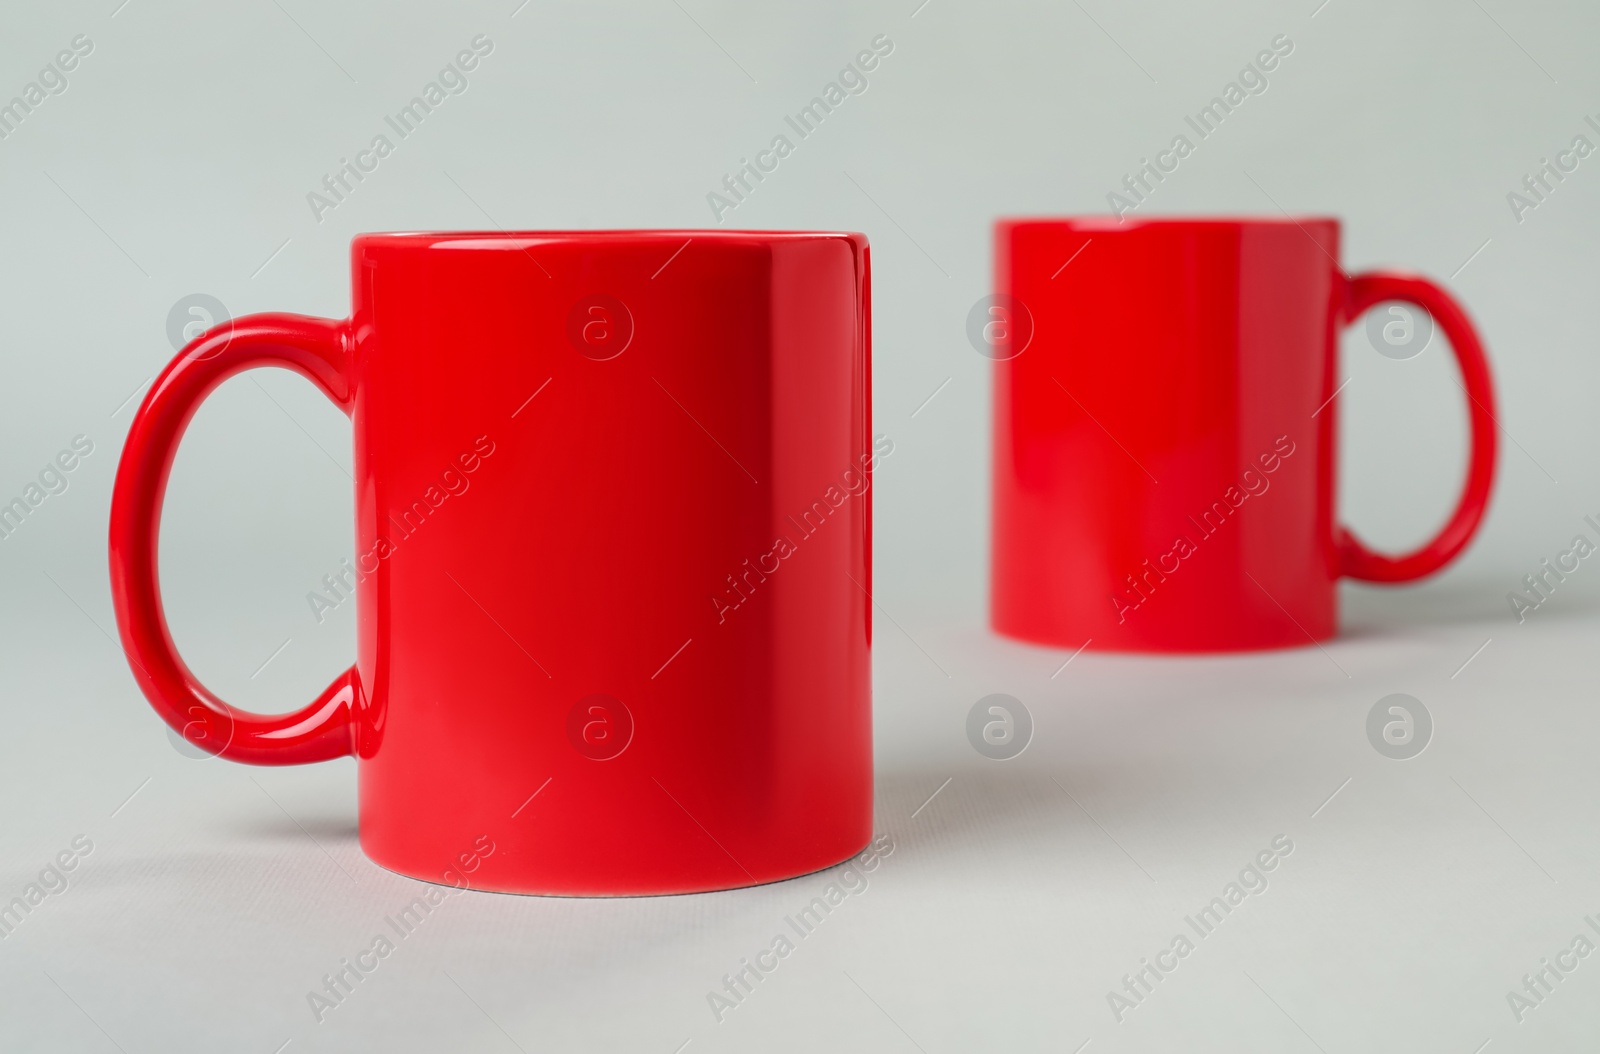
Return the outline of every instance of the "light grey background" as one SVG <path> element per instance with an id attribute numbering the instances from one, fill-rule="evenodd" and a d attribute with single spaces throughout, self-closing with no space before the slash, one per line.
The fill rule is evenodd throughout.
<path id="1" fill-rule="evenodd" d="M 0 148 L 0 501 L 10 501 L 79 433 L 95 451 L 0 549 L 0 899 L 9 899 L 79 833 L 96 846 L 71 881 L 0 945 L 0 1050 L 918 1050 L 1543 1051 L 1591 1049 L 1600 1027 L 1600 960 L 1588 960 L 1518 1024 L 1505 995 L 1600 915 L 1593 698 L 1600 573 L 1586 564 L 1521 625 L 1505 596 L 1599 512 L 1595 276 L 1599 154 L 1518 222 L 1505 195 L 1600 115 L 1593 8 L 1555 2 L 1052 3 L 721 3 L 362 5 L 108 0 L 8 9 L 0 42 L 0 101 L 82 32 L 95 49 Z M 879 33 L 896 44 L 876 72 L 725 221 L 730 227 L 862 229 L 874 242 L 875 427 L 897 443 L 876 476 L 878 822 L 897 847 L 869 884 L 720 1025 L 705 999 L 827 876 L 729 894 L 606 903 L 476 895 L 453 900 L 320 1025 L 304 998 L 419 888 L 366 862 L 355 841 L 353 765 L 263 771 L 179 756 L 138 694 L 114 638 L 103 544 L 114 464 L 143 385 L 169 359 L 168 309 L 187 293 L 216 295 L 233 311 L 345 312 L 349 236 L 384 229 L 711 226 L 707 195 Z M 985 627 L 988 368 L 964 339 L 967 308 L 989 290 L 990 222 L 996 215 L 1105 211 L 1107 194 L 1279 33 L 1296 43 L 1269 81 L 1167 180 L 1140 213 L 1313 211 L 1344 217 L 1346 269 L 1399 265 L 1450 281 L 1484 332 L 1497 380 L 1503 454 L 1494 506 L 1474 548 L 1442 577 L 1406 591 L 1346 589 L 1345 638 L 1326 647 L 1210 660 L 1079 656 L 994 639 Z M 351 661 L 352 605 L 316 624 L 304 596 L 352 550 L 348 424 L 307 383 L 270 371 L 228 382 L 195 418 L 171 479 L 162 545 L 168 614 L 185 658 L 214 691 L 251 710 L 296 706 Z M 1341 514 L 1372 542 L 1398 549 L 1427 537 L 1452 503 L 1464 462 L 1465 414 L 1443 344 L 1408 362 L 1378 356 L 1355 326 L 1343 342 Z M 304 197 L 478 33 L 496 45 L 469 81 L 338 207 L 316 221 Z M 1120 1024 L 1105 998 L 1278 833 L 1297 847 L 1254 896 Z M 965 742 L 966 711 L 996 691 L 1030 707 L 1035 739 L 1018 759 L 988 761 Z M 1394 691 L 1426 702 L 1435 742 L 1410 762 L 1384 759 L 1365 740 L 1366 711 Z"/>

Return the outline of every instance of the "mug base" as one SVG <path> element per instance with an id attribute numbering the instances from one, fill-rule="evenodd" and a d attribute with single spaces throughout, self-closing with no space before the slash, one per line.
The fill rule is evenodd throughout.
<path id="1" fill-rule="evenodd" d="M 758 873 L 751 879 L 729 882 L 662 879 L 648 884 L 632 880 L 551 881 L 534 878 L 520 879 L 505 873 L 492 876 L 458 874 L 462 881 L 458 883 L 424 868 L 411 868 L 381 859 L 362 841 L 362 854 L 376 866 L 397 875 L 455 892 L 483 892 L 509 895 L 577 899 L 660 897 L 729 891 L 788 882 L 826 871 L 845 863 L 862 854 L 872 843 L 871 834 L 844 855 L 828 854 L 820 858 L 823 862 L 766 873 Z"/>
<path id="2" fill-rule="evenodd" d="M 1080 650 L 1109 654 L 1170 655 L 1175 657 L 1234 654 L 1256 652 L 1283 651 L 1319 646 L 1338 637 L 1337 631 L 1315 636 L 1303 632 L 1297 637 L 1224 641 L 1220 640 L 1139 640 L 1113 639 L 1108 641 L 1086 634 L 1085 639 L 1076 641 L 1045 634 L 1035 634 L 1004 627 L 992 622 L 989 629 L 998 636 L 1030 645 L 1074 652 Z"/>

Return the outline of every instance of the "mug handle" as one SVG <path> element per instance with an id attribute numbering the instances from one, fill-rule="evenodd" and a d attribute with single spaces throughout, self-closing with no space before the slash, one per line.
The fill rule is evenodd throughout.
<path id="1" fill-rule="evenodd" d="M 119 464 L 112 497 L 109 546 L 112 595 L 121 641 L 139 686 L 158 714 L 179 734 L 208 753 L 241 762 L 268 765 L 315 762 L 355 753 L 353 712 L 361 693 L 355 666 L 344 672 L 308 706 L 286 715 L 259 715 L 230 706 L 201 685 L 178 655 L 165 620 L 158 582 L 158 539 L 163 498 L 177 447 L 200 402 L 227 378 L 251 368 L 276 365 L 306 376 L 349 416 L 355 397 L 350 373 L 351 335 L 347 322 L 287 314 L 255 314 L 217 325 L 190 342 L 156 379 L 135 416 Z"/>
<path id="2" fill-rule="evenodd" d="M 1488 505 L 1498 453 L 1492 382 L 1482 342 L 1463 308 L 1446 290 L 1428 279 L 1409 274 L 1377 271 L 1345 278 L 1341 323 L 1347 326 L 1376 303 L 1392 300 L 1408 302 L 1425 309 L 1443 330 L 1457 360 L 1468 405 L 1470 429 L 1470 457 L 1467 475 L 1459 500 L 1447 523 L 1434 538 L 1413 552 L 1392 557 L 1372 551 L 1348 527 L 1337 527 L 1336 542 L 1341 575 L 1372 582 L 1395 583 L 1421 578 L 1439 570 L 1463 550 L 1480 525 Z"/>

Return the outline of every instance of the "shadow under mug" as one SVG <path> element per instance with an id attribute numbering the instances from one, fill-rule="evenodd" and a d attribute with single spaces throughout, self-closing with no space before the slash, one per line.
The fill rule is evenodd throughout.
<path id="1" fill-rule="evenodd" d="M 159 714 L 197 748 L 234 760 L 271 766 L 357 756 L 361 846 L 377 864 L 420 879 L 506 892 L 587 895 L 678 893 L 736 887 L 793 877 L 847 860 L 871 837 L 870 470 L 893 444 L 870 437 L 869 255 L 862 234 L 693 231 L 362 234 L 354 240 L 352 314 L 340 321 L 271 313 L 240 318 L 199 335 L 161 373 L 136 415 L 117 473 L 110 529 L 111 582 L 121 639 L 140 687 Z M 203 398 L 229 376 L 267 365 L 304 375 L 352 419 L 356 556 L 334 576 L 356 597 L 358 660 L 309 705 L 288 715 L 255 715 L 222 702 L 183 665 L 166 626 L 156 573 L 161 499 L 180 438 Z"/>
<path id="2" fill-rule="evenodd" d="M 1473 536 L 1488 505 L 1496 458 L 1494 398 L 1484 350 L 1463 308 L 1428 279 L 1389 271 L 1346 276 L 1339 267 L 1340 225 L 1333 218 L 1118 219 L 1083 217 L 1003 220 L 996 224 L 990 353 L 994 358 L 991 623 L 1002 634 L 1058 647 L 1140 651 L 1214 651 L 1287 647 L 1323 641 L 1337 633 L 1337 582 L 1340 576 L 1393 584 L 1432 574 L 1457 556 Z M 1401 557 L 1375 553 L 1335 520 L 1337 354 L 1339 329 L 1386 300 L 1402 302 L 1378 322 L 1384 353 L 1406 358 L 1423 350 L 1436 323 L 1459 363 L 1471 434 L 1470 462 L 1459 502 L 1437 537 Z"/>

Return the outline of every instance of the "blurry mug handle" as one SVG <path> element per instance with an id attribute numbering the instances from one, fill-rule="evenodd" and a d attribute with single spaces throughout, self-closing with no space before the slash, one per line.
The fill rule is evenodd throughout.
<path id="1" fill-rule="evenodd" d="M 306 376 L 348 415 L 355 399 L 349 368 L 351 340 L 347 322 L 286 314 L 257 314 L 222 323 L 191 341 L 158 376 L 135 416 L 119 465 L 112 499 L 109 543 L 111 590 L 121 641 L 140 688 L 160 716 L 186 740 L 210 754 L 251 764 L 274 765 L 320 761 L 354 753 L 353 716 L 361 692 L 354 666 L 342 674 L 309 705 L 284 715 L 259 715 L 230 706 L 201 685 L 177 653 L 165 619 L 158 583 L 158 543 L 162 505 L 170 470 L 183 433 L 203 399 L 227 378 L 254 367 L 277 366 Z"/>
<path id="2" fill-rule="evenodd" d="M 1347 326 L 1375 304 L 1385 301 L 1404 301 L 1421 307 L 1435 320 L 1449 342 L 1458 363 L 1469 410 L 1470 456 L 1465 483 L 1452 515 L 1436 536 L 1418 549 L 1400 556 L 1383 555 L 1368 548 L 1349 528 L 1338 526 L 1336 540 L 1341 575 L 1361 580 L 1394 583 L 1417 579 L 1438 571 L 1462 552 L 1480 525 L 1489 503 L 1497 454 L 1497 439 L 1492 382 L 1482 342 L 1463 308 L 1446 290 L 1426 278 L 1394 272 L 1368 272 L 1345 279 L 1341 323 Z"/>

